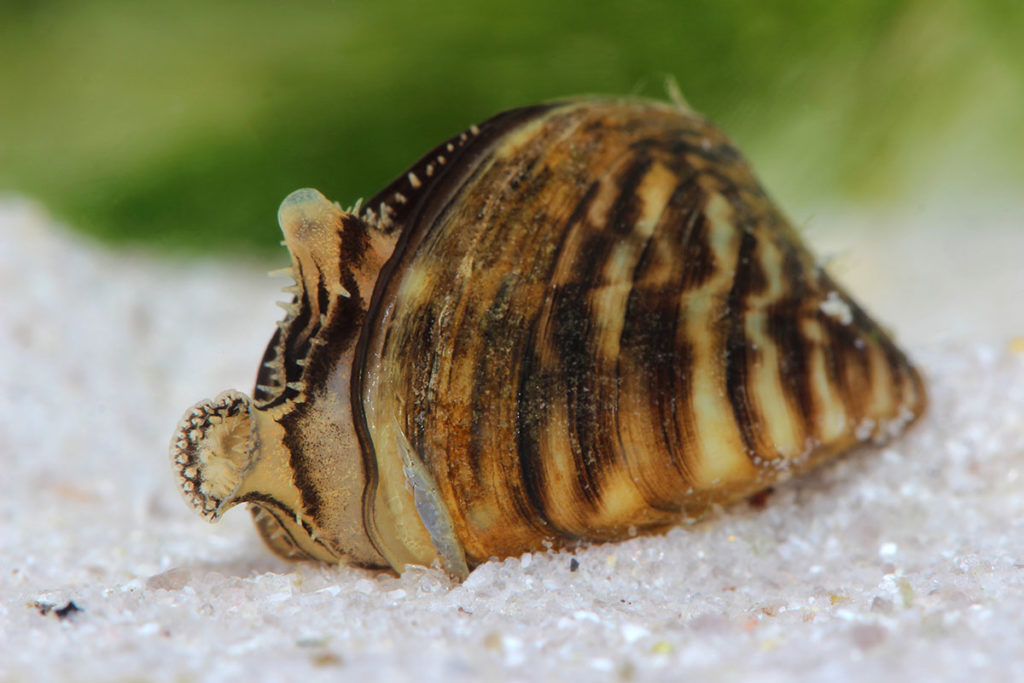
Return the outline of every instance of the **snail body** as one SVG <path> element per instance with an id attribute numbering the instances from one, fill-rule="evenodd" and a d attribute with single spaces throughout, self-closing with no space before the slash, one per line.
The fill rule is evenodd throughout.
<path id="1" fill-rule="evenodd" d="M 816 263 L 725 135 L 685 108 L 643 100 L 578 99 L 506 111 L 435 148 L 367 204 L 345 212 L 314 190 L 298 190 L 284 201 L 278 215 L 292 259 L 293 297 L 266 350 L 252 397 L 232 391 L 198 404 L 183 417 L 170 450 L 186 496 L 199 512 L 214 520 L 235 503 L 248 502 L 263 539 L 281 556 L 395 568 L 438 562 L 456 577 L 487 559 L 662 530 L 715 504 L 736 501 L 860 444 L 894 437 L 925 408 L 925 391 L 918 373 L 885 333 Z"/>

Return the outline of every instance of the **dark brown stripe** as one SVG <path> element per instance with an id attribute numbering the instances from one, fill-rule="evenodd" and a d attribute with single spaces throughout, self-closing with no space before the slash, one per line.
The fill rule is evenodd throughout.
<path id="1" fill-rule="evenodd" d="M 873 343 L 865 334 L 875 326 L 854 301 L 845 296 L 843 292 L 827 274 L 822 272 L 820 282 L 823 292 L 835 291 L 843 296 L 853 314 L 852 320 L 846 324 L 832 316 L 827 315 L 819 310 L 817 318 L 825 335 L 823 348 L 830 377 L 845 406 L 847 414 L 851 419 L 859 421 L 864 418 L 870 401 L 871 366 L 867 351 L 868 345 Z"/>
<path id="2" fill-rule="evenodd" d="M 520 464 L 518 443 L 494 443 L 493 436 L 502 434 L 502 428 L 494 423 L 500 410 L 502 421 L 507 417 L 505 411 L 513 413 L 509 417 L 519 423 L 519 381 L 522 371 L 521 357 L 530 332 L 522 313 L 522 277 L 510 272 L 502 280 L 490 304 L 477 325 L 476 321 L 469 322 L 477 343 L 471 401 L 472 405 L 470 443 L 466 456 L 476 488 L 501 488 L 509 498 L 498 502 L 502 505 L 511 505 L 520 521 L 544 535 L 552 534 L 551 526 L 537 502 L 537 497 L 528 490 L 525 473 L 515 465 Z M 483 469 L 485 462 L 489 467 L 496 460 L 510 463 L 509 467 L 500 473 L 501 481 L 491 481 L 496 473 Z M 516 430 L 517 442 L 521 440 L 521 433 Z M 507 448 L 508 456 L 500 452 Z"/>
<path id="3" fill-rule="evenodd" d="M 769 307 L 767 321 L 767 333 L 774 343 L 777 355 L 781 386 L 790 410 L 802 428 L 805 437 L 815 435 L 816 407 L 813 400 L 809 362 L 809 348 L 810 344 L 799 329 L 801 318 L 805 313 L 804 309 L 808 302 L 817 302 L 809 296 L 810 290 L 806 282 L 806 275 L 795 248 L 785 243 L 779 243 L 783 256 L 782 268 L 786 298 Z"/>
<path id="4" fill-rule="evenodd" d="M 677 266 L 678 274 L 673 279 L 678 281 L 677 292 L 681 295 L 703 286 L 717 271 L 717 261 L 710 242 L 711 225 L 703 210 L 706 199 L 706 195 L 699 182 L 699 174 L 693 174 L 677 186 L 670 200 L 669 209 L 673 215 L 679 213 L 680 219 L 669 224 L 671 230 L 667 236 L 669 244 L 678 246 L 679 262 Z M 645 254 L 638 269 L 639 273 L 646 273 L 647 255 Z"/>
<path id="5" fill-rule="evenodd" d="M 535 348 L 537 320 L 534 320 L 530 327 L 523 357 L 520 364 L 517 391 L 516 431 L 517 437 L 517 453 L 525 492 L 532 507 L 546 526 L 564 536 L 564 532 L 555 528 L 546 512 L 547 508 L 544 491 L 545 475 L 541 458 L 540 431 L 547 418 L 547 407 L 544 401 L 545 389 L 540 378 L 541 370 L 536 354 L 530 350 Z"/>
<path id="6" fill-rule="evenodd" d="M 406 376 L 410 378 L 412 405 L 405 411 L 406 421 L 403 427 L 412 445 L 418 449 L 425 443 L 425 435 L 430 406 L 429 393 L 435 384 L 438 373 L 438 356 L 441 349 L 437 348 L 438 339 L 444 339 L 445 330 L 437 328 L 444 323 L 439 320 L 434 301 L 424 305 L 410 316 L 412 329 L 421 330 L 421 334 L 410 337 L 406 341 L 409 349 L 407 357 L 409 365 Z M 389 325 L 388 334 L 393 330 Z"/>
<path id="7" fill-rule="evenodd" d="M 701 191 L 692 174 L 675 188 L 658 224 L 648 240 L 635 268 L 620 337 L 620 358 L 616 367 L 620 385 L 629 379 L 622 376 L 622 363 L 641 368 L 652 414 L 659 415 L 665 454 L 684 482 L 693 483 L 692 464 L 687 461 L 686 434 L 695 434 L 696 426 L 679 424 L 678 405 L 691 406 L 684 414 L 692 414 L 692 349 L 679 338 L 680 296 L 684 286 L 696 286 L 710 277 L 714 267 L 713 258 L 706 242 L 706 231 L 697 231 Z M 650 277 L 650 269 L 663 266 L 652 263 L 657 244 L 667 242 L 701 255 L 694 260 L 684 259 L 673 268 L 670 280 L 660 284 L 660 290 L 642 284 Z M 652 506 L 659 507 L 661 503 L 645 496 Z M 622 401 L 618 391 L 615 403 Z"/>
<path id="8" fill-rule="evenodd" d="M 311 459 L 303 450 L 304 440 L 302 436 L 301 422 L 297 420 L 305 410 L 304 406 L 309 404 L 297 404 L 296 409 L 283 417 L 280 422 L 284 430 L 283 443 L 289 453 L 289 462 L 293 483 L 300 492 L 304 511 L 311 517 L 315 519 L 319 518 L 323 501 L 315 485 L 312 473 L 319 466 L 315 456 Z"/>
<path id="9" fill-rule="evenodd" d="M 679 424 L 679 406 L 686 406 L 692 414 L 692 350 L 678 339 L 678 328 L 680 316 L 680 299 L 676 292 L 668 288 L 662 291 L 656 291 L 633 289 L 627 301 L 627 311 L 620 338 L 619 381 L 632 390 L 641 392 L 647 400 L 649 415 L 657 416 L 662 444 L 661 451 L 684 482 L 693 482 L 693 468 L 687 457 L 685 442 L 686 426 Z M 644 497 L 655 509 L 673 509 L 650 491 L 644 491 Z M 630 378 L 622 375 L 622 366 L 629 368 Z M 631 415 L 621 415 L 618 420 L 630 420 Z"/>
<path id="10" fill-rule="evenodd" d="M 755 209 L 766 205 L 770 207 L 771 201 L 752 175 L 747 167 L 740 164 L 735 164 L 731 166 L 713 165 L 701 170 L 703 176 L 714 179 L 714 183 L 721 188 L 727 188 L 726 192 L 735 198 L 734 204 L 741 205 L 749 209 Z M 769 215 L 761 215 L 762 219 L 774 222 L 773 218 Z M 773 225 L 771 232 L 778 234 L 779 230 Z"/>
<path id="11" fill-rule="evenodd" d="M 524 340 L 528 335 L 519 297 L 522 279 L 511 272 L 504 277 L 488 308 L 479 321 L 469 321 L 470 331 L 478 345 L 473 351 L 475 357 L 471 401 L 472 408 L 469 447 L 465 454 L 476 490 L 501 489 L 507 497 L 497 502 L 502 506 L 509 505 L 516 511 L 519 520 L 543 534 L 551 534 L 550 524 L 527 489 L 524 474 L 518 467 L 518 444 L 493 440 L 503 434 L 503 426 L 495 423 L 507 419 L 518 420 L 518 389 Z M 497 475 L 501 480 L 493 481 L 496 474 L 491 468 L 495 461 L 510 463 Z"/>
<path id="12" fill-rule="evenodd" d="M 317 275 L 317 297 L 318 309 L 322 315 L 328 312 L 330 305 L 331 294 L 329 293 L 324 281 L 324 274 L 318 270 Z M 318 320 L 314 325 L 310 337 L 314 336 L 319 328 Z M 344 268 L 338 272 L 343 273 L 349 272 Z"/>
<path id="13" fill-rule="evenodd" d="M 577 478 L 578 493 L 587 504 L 595 508 L 600 504 L 600 461 L 602 455 L 599 451 L 597 408 L 590 381 L 595 372 L 592 323 L 586 309 L 590 286 L 573 283 L 555 289 L 550 316 L 551 342 L 554 346 L 557 363 L 557 385 L 563 389 L 567 401 L 569 437 Z"/>
<path id="14" fill-rule="evenodd" d="M 552 533 L 573 540 L 577 538 L 574 534 L 552 523 L 545 494 L 544 450 L 540 442 L 540 435 L 544 425 L 548 422 L 549 401 L 559 396 L 558 385 L 550 372 L 546 371 L 539 355 L 541 341 L 538 337 L 538 331 L 545 319 L 545 310 L 549 319 L 552 311 L 543 307 L 536 318 L 529 322 L 529 328 L 525 336 L 516 392 L 517 454 L 523 478 L 524 490 L 531 506 L 536 512 L 542 525 Z M 585 217 L 597 194 L 600 186 L 595 180 L 589 186 L 562 227 L 558 245 L 550 259 L 548 272 L 542 275 L 541 282 L 550 282 L 559 258 L 564 250 L 567 238 Z"/>
<path id="15" fill-rule="evenodd" d="M 748 457 L 761 455 L 762 447 L 758 433 L 761 420 L 756 407 L 757 397 L 750 396 L 750 366 L 756 363 L 759 353 L 749 347 L 746 329 L 748 309 L 748 298 L 763 291 L 767 283 L 758 258 L 757 225 L 736 225 L 735 229 L 742 232 L 733 282 L 727 300 L 728 317 L 724 322 L 726 329 L 724 337 L 725 389 Z M 744 220 L 742 205 L 733 204 L 734 214 L 738 220 Z"/>
<path id="16" fill-rule="evenodd" d="M 523 481 L 523 489 L 531 508 L 535 511 L 540 523 L 550 534 L 577 541 L 576 535 L 553 523 L 549 511 L 549 502 L 546 497 L 546 474 L 544 470 L 544 450 L 540 440 L 544 425 L 548 423 L 548 397 L 557 397 L 557 385 L 543 369 L 536 351 L 538 342 L 537 331 L 539 318 L 530 325 L 519 370 L 516 401 L 517 405 L 516 417 L 517 427 L 517 454 Z"/>
<path id="17" fill-rule="evenodd" d="M 637 191 L 652 166 L 653 160 L 650 155 L 645 154 L 637 156 L 621 175 L 615 180 L 619 193 L 606 216 L 602 233 L 605 242 L 603 252 L 594 265 L 603 265 L 611 248 L 619 241 L 635 232 L 636 222 L 644 207 Z"/>
<path id="18" fill-rule="evenodd" d="M 684 269 L 679 291 L 681 295 L 695 290 L 705 285 L 708 280 L 713 277 L 718 268 L 717 259 L 711 245 L 711 233 L 715 228 L 704 213 L 700 212 L 695 221 L 682 248 Z"/>
<path id="19" fill-rule="evenodd" d="M 337 229 L 340 235 L 337 241 L 339 248 L 338 273 L 354 272 L 362 266 L 370 249 L 369 229 L 366 223 L 358 217 L 345 213 L 338 217 L 338 225 Z"/>
<path id="20" fill-rule="evenodd" d="M 634 235 L 636 222 L 644 207 L 637 191 L 653 162 L 648 155 L 633 160 L 615 180 L 618 193 L 597 231 L 588 237 L 574 257 L 574 271 L 572 281 L 553 290 L 550 317 L 551 341 L 554 346 L 567 402 L 569 431 L 580 496 L 594 509 L 600 507 L 602 474 L 612 470 L 618 455 L 619 440 L 612 415 L 603 407 L 615 394 L 608 395 L 607 374 L 600 366 L 600 350 L 595 346 L 601 322 L 596 318 L 606 312 L 592 309 L 592 293 L 607 283 L 603 282 L 605 266 L 615 246 Z M 585 223 L 576 223 L 575 230 L 587 230 Z"/>
<path id="21" fill-rule="evenodd" d="M 709 166 L 733 166 L 743 161 L 738 151 L 719 134 L 709 127 L 693 125 L 676 127 L 661 132 L 656 136 L 649 136 L 630 143 L 630 149 L 652 153 L 665 153 L 672 158 L 682 159 L 688 156 L 694 156 L 706 160 Z"/>
<path id="22" fill-rule="evenodd" d="M 479 348 L 475 350 L 476 358 L 473 368 L 472 392 L 470 400 L 472 407 L 470 433 L 470 447 L 466 457 L 476 486 L 486 486 L 489 473 L 482 471 L 481 467 L 493 446 L 487 438 L 493 426 L 496 403 L 501 398 L 493 395 L 514 380 L 516 370 L 516 359 L 521 347 L 520 335 L 523 322 L 522 316 L 516 309 L 514 296 L 519 277 L 514 274 L 507 274 L 502 280 L 497 291 L 473 333 L 479 337 Z"/>
<path id="23" fill-rule="evenodd" d="M 818 320 L 823 336 L 821 347 L 824 354 L 825 365 L 828 381 L 839 396 L 849 419 L 858 420 L 863 413 L 863 396 L 860 390 L 852 383 L 849 375 L 853 336 L 847 326 L 822 313 Z"/>

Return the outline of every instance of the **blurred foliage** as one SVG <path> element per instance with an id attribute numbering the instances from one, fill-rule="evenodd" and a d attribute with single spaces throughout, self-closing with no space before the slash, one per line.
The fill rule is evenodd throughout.
<path id="1" fill-rule="evenodd" d="M 690 103 L 733 135 L 784 207 L 827 200 L 896 201 L 929 186 L 966 195 L 1016 187 L 1023 179 L 1021 106 L 1024 102 L 1024 4 L 1015 0 L 860 0 L 856 2 L 703 0 L 617 3 L 520 0 L 516 3 L 402 2 L 219 0 L 141 3 L 130 0 L 0 0 L 0 191 L 36 196 L 73 225 L 105 238 L 179 250 L 266 248 L 277 244 L 276 205 L 293 188 L 313 185 L 344 204 L 372 194 L 438 140 L 505 108 L 574 93 L 631 93 L 662 97 L 664 77 L 674 75 Z"/>

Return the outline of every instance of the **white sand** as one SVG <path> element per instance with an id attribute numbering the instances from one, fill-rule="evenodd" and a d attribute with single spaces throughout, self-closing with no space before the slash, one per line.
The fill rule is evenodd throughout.
<path id="1" fill-rule="evenodd" d="M 252 267 L 211 263 L 176 267 L 134 254 L 97 248 L 54 227 L 40 210 L 24 201 L 0 201 L 0 569 L 0 680 L 533 680 L 1008 680 L 1024 672 L 1024 349 L 1014 339 L 1024 335 L 1024 215 L 1004 213 L 893 217 L 820 214 L 806 230 L 821 253 L 839 254 L 832 269 L 905 343 L 930 380 L 932 410 L 907 437 L 882 450 L 867 450 L 779 488 L 762 511 L 743 503 L 662 537 L 485 564 L 458 586 L 435 570 L 390 573 L 282 563 L 265 551 L 242 509 L 210 527 L 187 508 L 177 493 L 166 457 L 167 440 L 184 408 L 227 387 L 249 390 L 259 357 L 280 312 L 273 304 L 280 284 Z M 39 612 L 36 602 L 63 607 L 71 600 L 83 610 L 64 618 Z M 868 233 L 841 230 L 867 219 L 884 225 Z"/>

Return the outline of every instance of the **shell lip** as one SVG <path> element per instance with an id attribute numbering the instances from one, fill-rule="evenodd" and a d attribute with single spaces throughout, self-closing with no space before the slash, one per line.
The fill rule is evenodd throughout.
<path id="1" fill-rule="evenodd" d="M 180 489 L 185 499 L 195 511 L 210 522 L 216 522 L 224 512 L 238 502 L 235 498 L 241 487 L 245 475 L 255 459 L 257 444 L 251 399 L 242 392 L 227 390 L 210 399 L 200 401 L 187 411 L 178 424 L 170 445 L 170 460 L 180 482 Z"/>

